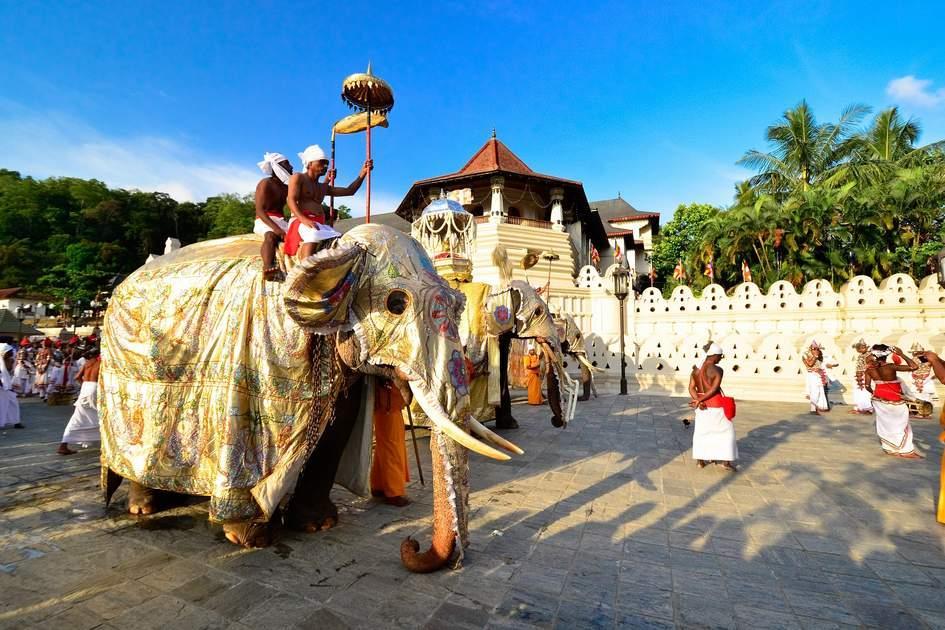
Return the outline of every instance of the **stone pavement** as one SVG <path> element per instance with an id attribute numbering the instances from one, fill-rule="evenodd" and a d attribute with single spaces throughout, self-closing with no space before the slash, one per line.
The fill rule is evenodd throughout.
<path id="1" fill-rule="evenodd" d="M 339 528 L 310 536 L 283 531 L 272 549 L 243 551 L 227 543 L 200 503 L 140 520 L 123 513 L 126 483 L 112 508 L 104 510 L 98 488 L 98 450 L 93 447 L 67 459 L 53 454 L 71 408 L 49 408 L 30 401 L 22 406 L 27 429 L 0 431 L 0 628 L 294 628 L 397 627 L 457 628 L 510 627 L 611 628 L 733 627 L 742 628 L 945 627 L 945 529 L 933 519 L 941 446 L 935 441 L 937 421 L 915 421 L 916 440 L 930 458 L 916 463 L 882 455 L 869 418 L 847 415 L 845 406 L 822 418 L 805 415 L 806 403 L 740 403 L 737 424 L 741 470 L 734 475 L 713 467 L 699 471 L 690 458 L 691 433 L 678 421 L 686 413 L 685 400 L 632 394 L 579 403 L 578 417 L 567 430 L 552 429 L 547 408 L 514 407 L 522 428 L 510 434 L 527 454 L 504 464 L 471 456 L 471 543 L 462 569 L 429 575 L 408 575 L 398 561 L 399 542 L 409 533 L 428 543 L 431 492 L 414 481 L 409 490 L 416 503 L 402 510 L 336 492 L 342 511 Z M 420 447 L 429 476 L 429 453 L 424 439 Z"/>

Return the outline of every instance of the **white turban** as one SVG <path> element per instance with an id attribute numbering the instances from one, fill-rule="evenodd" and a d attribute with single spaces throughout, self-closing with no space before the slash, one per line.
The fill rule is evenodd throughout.
<path id="1" fill-rule="evenodd" d="M 892 353 L 891 349 L 887 346 L 878 345 L 874 345 L 871 349 L 871 354 L 878 358 L 884 358 L 888 357 Z"/>
<path id="2" fill-rule="evenodd" d="M 714 342 L 712 342 L 706 351 L 706 356 L 724 355 L 723 348 L 722 350 L 721 346 Z"/>
<path id="3" fill-rule="evenodd" d="M 303 164 L 303 168 L 307 168 L 309 163 L 319 161 L 327 161 L 328 159 L 324 151 L 317 145 L 311 145 L 304 150 L 303 152 L 298 154 Z"/>
<path id="4" fill-rule="evenodd" d="M 264 156 L 263 160 L 257 164 L 261 171 L 268 176 L 275 174 L 282 183 L 287 185 L 289 183 L 290 175 L 288 171 L 279 164 L 288 159 L 280 153 L 276 153 L 266 152 Z"/>

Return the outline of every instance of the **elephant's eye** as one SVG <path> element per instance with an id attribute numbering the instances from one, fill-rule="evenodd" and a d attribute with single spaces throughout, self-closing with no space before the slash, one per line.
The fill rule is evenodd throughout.
<path id="1" fill-rule="evenodd" d="M 543 311 L 542 307 L 538 306 L 540 307 L 536 307 L 534 314 L 535 317 L 539 317 L 541 316 Z"/>
<path id="2" fill-rule="evenodd" d="M 386 307 L 389 312 L 396 315 L 400 315 L 404 313 L 408 305 L 409 298 L 406 292 L 401 290 L 393 290 L 388 294 L 386 301 Z"/>

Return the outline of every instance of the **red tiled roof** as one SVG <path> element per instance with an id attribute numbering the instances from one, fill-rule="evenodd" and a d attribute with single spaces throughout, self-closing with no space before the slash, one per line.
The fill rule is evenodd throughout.
<path id="1" fill-rule="evenodd" d="M 0 299 L 6 299 L 14 297 L 18 292 L 22 290 L 20 287 L 16 287 L 12 288 L 0 289 Z"/>
<path id="2" fill-rule="evenodd" d="M 485 173 L 499 170 L 526 175 L 532 175 L 536 174 L 503 143 L 493 136 L 470 159 L 455 175 L 466 175 L 478 173 Z"/>
<path id="3" fill-rule="evenodd" d="M 661 213 L 649 212 L 644 212 L 638 211 L 636 214 L 611 218 L 607 220 L 611 223 L 655 218 L 659 218 Z"/>

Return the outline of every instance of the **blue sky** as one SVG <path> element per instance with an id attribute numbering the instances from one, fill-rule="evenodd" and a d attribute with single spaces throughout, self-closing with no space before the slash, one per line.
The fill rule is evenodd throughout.
<path id="1" fill-rule="evenodd" d="M 922 122 L 924 143 L 945 138 L 945 4 L 929 2 L 540 3 L 536 2 L 416 3 L 139 3 L 28 3 L 0 0 L 0 166 L 36 176 L 65 175 L 99 178 L 115 186 L 167 191 L 178 198 L 201 198 L 221 191 L 250 192 L 259 174 L 254 164 L 266 150 L 293 156 L 311 142 L 328 146 L 330 124 L 348 113 L 339 97 L 341 80 L 373 60 L 375 72 L 393 85 L 397 99 L 389 127 L 375 133 L 375 211 L 393 208 L 414 180 L 457 170 L 496 128 L 501 139 L 536 171 L 583 181 L 590 200 L 622 195 L 640 209 L 663 212 L 665 221 L 679 202 L 729 203 L 734 183 L 748 174 L 734 163 L 749 148 L 764 149 L 763 129 L 804 97 L 821 119 L 835 119 L 844 105 L 859 102 L 879 108 L 895 104 Z M 339 178 L 353 177 L 364 152 L 363 136 L 339 137 Z M 354 200 L 355 214 L 363 212 L 363 201 Z"/>

